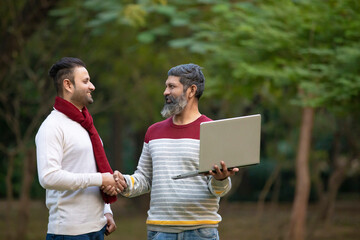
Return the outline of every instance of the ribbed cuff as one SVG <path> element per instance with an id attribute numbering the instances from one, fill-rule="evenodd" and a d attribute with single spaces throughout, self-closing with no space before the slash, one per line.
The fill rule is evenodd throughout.
<path id="1" fill-rule="evenodd" d="M 212 185 L 216 187 L 226 187 L 229 183 L 230 180 L 229 177 L 223 180 L 217 180 L 214 178 L 212 178 Z"/>

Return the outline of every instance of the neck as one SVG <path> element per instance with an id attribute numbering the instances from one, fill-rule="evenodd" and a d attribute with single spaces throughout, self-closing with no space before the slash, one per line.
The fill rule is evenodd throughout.
<path id="1" fill-rule="evenodd" d="M 198 119 L 201 115 L 198 108 L 198 104 L 196 103 L 191 104 L 190 101 L 187 106 L 185 108 L 180 114 L 174 115 L 172 119 L 174 124 L 177 125 L 185 125 L 190 123 Z"/>

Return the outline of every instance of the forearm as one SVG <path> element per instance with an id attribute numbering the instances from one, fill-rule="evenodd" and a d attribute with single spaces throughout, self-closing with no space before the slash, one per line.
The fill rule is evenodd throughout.
<path id="1" fill-rule="evenodd" d="M 102 177 L 101 173 L 72 173 L 61 169 L 55 170 L 48 169 L 46 170 L 39 170 L 39 181 L 42 187 L 46 189 L 61 190 L 59 191 L 68 190 L 74 190 L 86 188 L 92 186 L 101 186 L 102 182 Z"/>
<path id="2" fill-rule="evenodd" d="M 134 197 L 150 192 L 151 188 L 151 184 L 149 179 L 148 179 L 143 175 L 139 173 L 135 173 L 132 175 L 124 175 L 125 180 L 126 178 L 127 187 L 125 191 L 121 193 L 123 196 L 128 197 Z"/>
<path id="3" fill-rule="evenodd" d="M 126 190 L 122 193 L 123 196 L 128 197 L 133 197 L 141 195 L 150 192 L 151 188 L 152 180 L 152 159 L 148 149 L 148 144 L 144 143 L 143 149 L 141 154 L 137 168 L 137 169 L 133 175 L 123 175 L 126 180 L 127 186 Z"/>

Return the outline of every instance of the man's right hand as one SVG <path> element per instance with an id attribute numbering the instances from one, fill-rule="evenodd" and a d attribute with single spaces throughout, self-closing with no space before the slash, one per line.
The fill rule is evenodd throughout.
<path id="1" fill-rule="evenodd" d="M 113 196 L 117 195 L 119 193 L 116 190 L 116 183 L 112 174 L 108 173 L 102 173 L 102 183 L 101 190 L 108 195 Z"/>
<path id="2" fill-rule="evenodd" d="M 102 191 L 107 194 L 111 196 L 117 195 L 119 193 L 123 191 L 127 188 L 127 185 L 125 179 L 122 174 L 118 171 L 115 171 L 113 175 L 109 173 L 102 173 L 103 182 L 101 188 Z"/>
<path id="3" fill-rule="evenodd" d="M 110 185 L 115 186 L 115 182 L 116 183 L 114 179 L 113 174 L 109 173 L 108 171 L 107 173 L 103 173 L 101 174 L 102 176 L 102 184 L 103 186 L 107 186 Z"/>

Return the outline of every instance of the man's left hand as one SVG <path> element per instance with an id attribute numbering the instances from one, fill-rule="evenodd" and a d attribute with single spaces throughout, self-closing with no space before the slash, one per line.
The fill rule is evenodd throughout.
<path id="1" fill-rule="evenodd" d="M 107 236 L 109 235 L 116 230 L 117 227 L 116 226 L 115 222 L 113 218 L 113 215 L 109 213 L 106 213 L 105 216 L 107 220 L 107 223 L 105 235 Z"/>
<path id="2" fill-rule="evenodd" d="M 221 166 L 221 170 L 217 165 L 214 165 L 214 171 L 208 171 L 210 172 L 206 175 L 211 175 L 217 180 L 222 181 L 220 180 L 225 180 L 227 177 L 235 175 L 235 173 L 239 171 L 239 169 L 237 168 L 233 168 L 230 170 L 228 170 L 224 161 L 222 161 L 220 162 Z"/>

